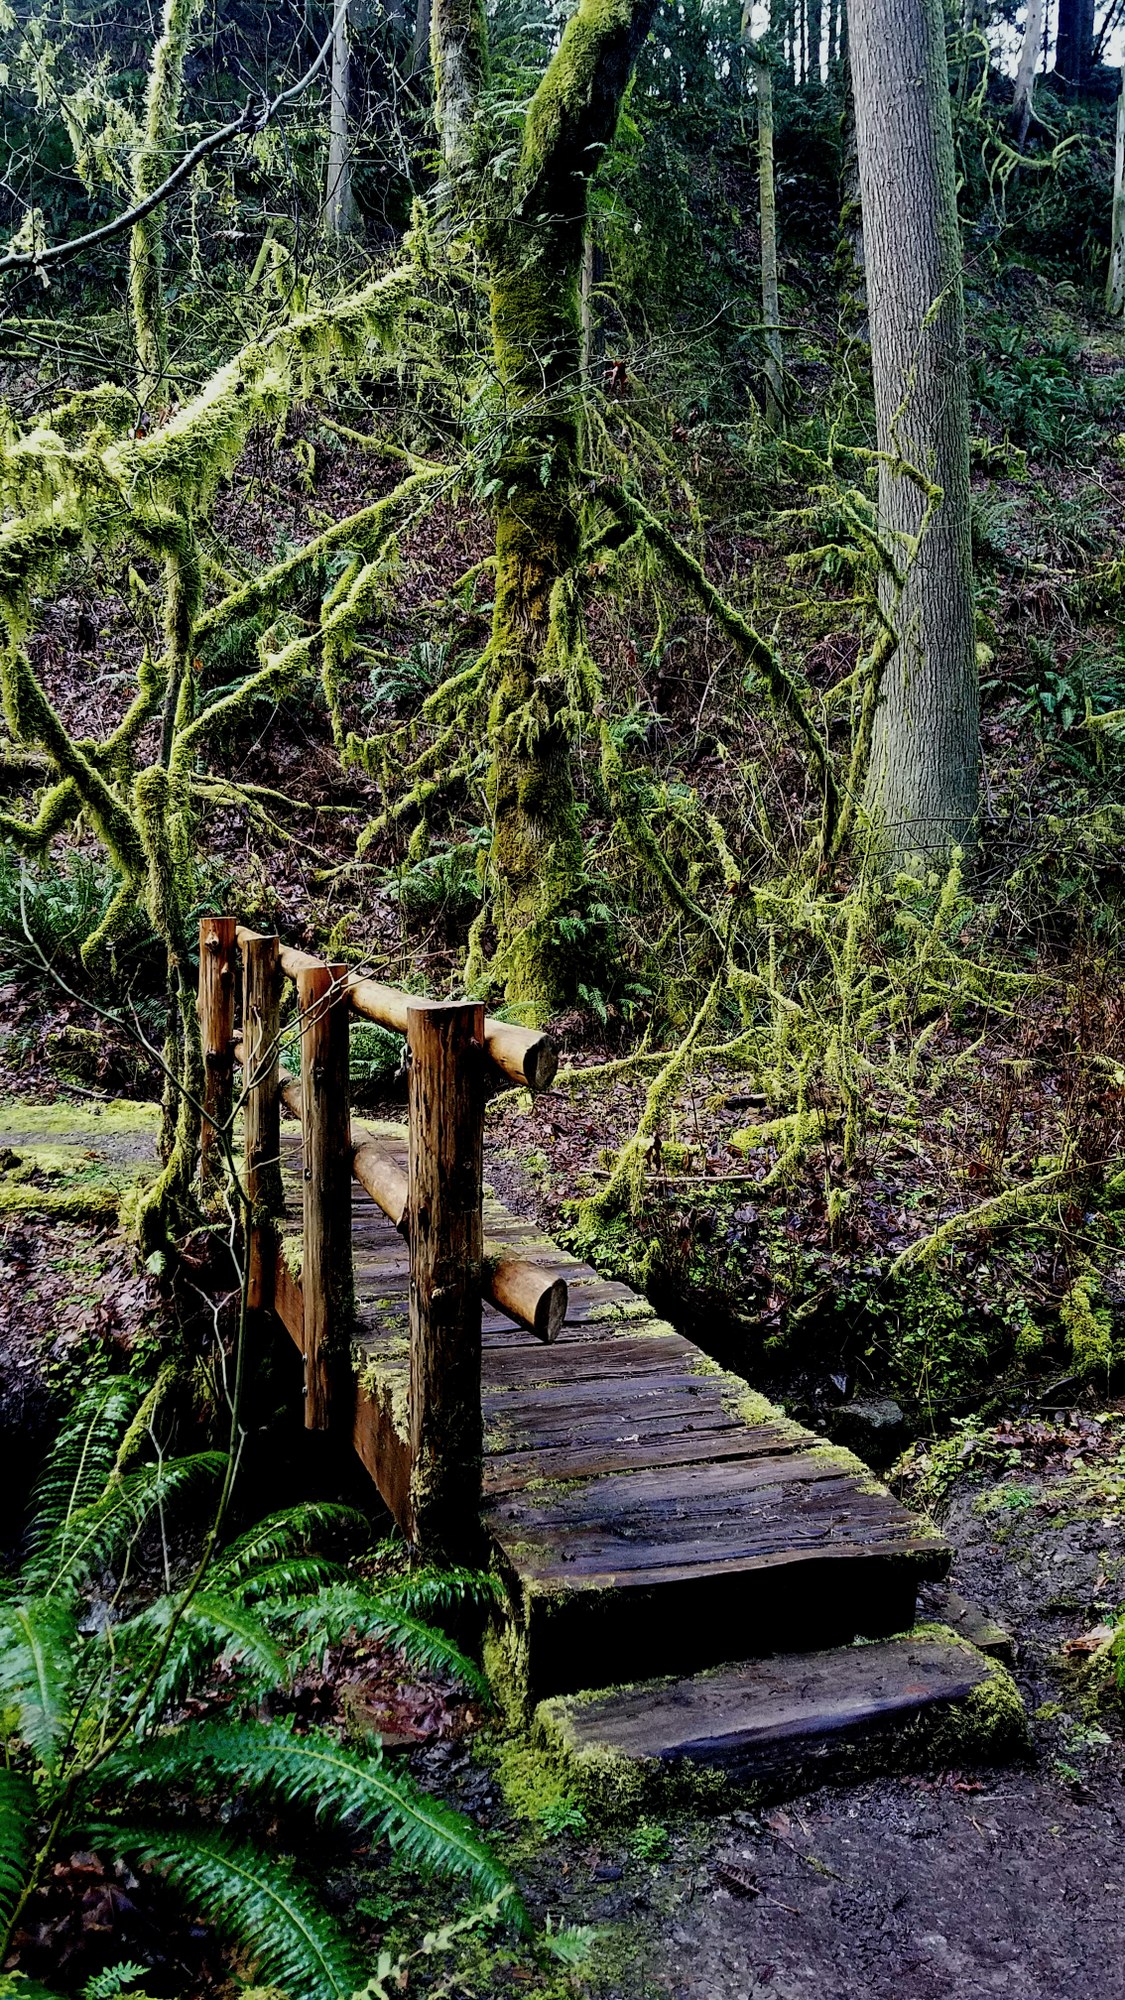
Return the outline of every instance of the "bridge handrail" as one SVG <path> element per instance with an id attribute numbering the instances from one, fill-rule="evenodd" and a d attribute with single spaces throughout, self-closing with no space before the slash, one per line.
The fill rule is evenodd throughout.
<path id="1" fill-rule="evenodd" d="M 549 1088 L 558 1067 L 558 1048 L 551 1035 L 485 1016 L 485 1044 L 489 1057 L 498 1069 L 513 1082 L 537 1094 Z M 420 997 L 367 977 L 347 973 L 348 1006 L 359 1016 L 405 1036 L 408 1006 Z M 294 982 L 300 973 L 324 966 L 325 960 L 281 943 L 279 950 L 281 971 Z M 237 928 L 238 943 L 258 935 L 240 924 Z"/>
<path id="2" fill-rule="evenodd" d="M 480 1373 L 482 1295 L 546 1342 L 557 1338 L 567 1314 L 567 1285 L 555 1271 L 483 1240 L 483 1131 L 485 1058 L 525 1087 L 544 1088 L 558 1060 L 552 1039 L 487 1018 L 478 1002 L 432 1002 L 354 975 L 349 967 L 315 958 L 223 916 L 200 923 L 199 1009 L 205 1062 L 203 1172 L 215 1176 L 215 1129 L 232 1115 L 234 1062 L 242 1063 L 245 1095 L 249 1304 L 279 1312 L 305 1356 L 305 1427 L 325 1430 L 347 1398 L 349 1335 L 354 1299 L 350 1182 L 355 1177 L 407 1241 L 410 1255 L 410 1495 L 416 1537 L 436 1555 L 465 1555 L 479 1505 L 482 1440 Z M 408 1053 L 408 1172 L 373 1135 L 352 1139 L 349 1100 L 349 1027 L 353 1013 L 405 1034 Z M 301 1122 L 303 1148 L 302 1266 L 298 1284 L 281 1254 L 280 1116 L 283 1108 Z M 296 981 L 301 1057 L 300 1082 L 279 1071 L 281 977 Z M 238 956 L 242 957 L 242 1030 L 235 1034 Z"/>

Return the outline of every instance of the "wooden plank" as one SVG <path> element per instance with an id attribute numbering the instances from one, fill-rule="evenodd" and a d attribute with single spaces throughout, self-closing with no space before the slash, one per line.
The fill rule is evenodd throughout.
<path id="1" fill-rule="evenodd" d="M 666 1761 L 686 1760 L 746 1770 L 771 1760 L 759 1754 L 799 1741 L 822 1742 L 849 1736 L 899 1717 L 962 1700 L 987 1679 L 987 1665 L 969 1647 L 931 1639 L 909 1638 L 817 1653 L 785 1654 L 695 1676 L 551 1704 L 554 1718 L 574 1748 Z"/>
<path id="2" fill-rule="evenodd" d="M 304 1302 L 300 1282 L 294 1278 L 280 1248 L 277 1249 L 274 1266 L 273 1307 L 300 1352 L 304 1353 Z"/>

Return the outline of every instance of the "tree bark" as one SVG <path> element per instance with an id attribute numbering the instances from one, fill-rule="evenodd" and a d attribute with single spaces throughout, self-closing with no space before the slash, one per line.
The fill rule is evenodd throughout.
<path id="1" fill-rule="evenodd" d="M 1093 59 L 1094 0 L 1059 0 L 1054 72 L 1057 79 L 1072 92 L 1080 91 L 1088 82 Z"/>
<path id="2" fill-rule="evenodd" d="M 335 0 L 330 87 L 329 145 L 323 220 L 325 229 L 331 236 L 342 237 L 350 233 L 354 225 L 354 209 L 352 187 L 352 144 L 349 118 L 350 86 L 349 0 Z"/>
<path id="3" fill-rule="evenodd" d="M 971 844 L 978 804 L 979 714 L 971 559 L 967 381 L 960 230 L 958 222 L 944 14 L 941 0 L 850 0 L 849 19 L 878 440 L 880 521 L 903 562 L 911 557 L 915 537 L 923 534 L 896 608 L 890 578 L 882 586 L 900 638 L 880 688 L 864 803 L 878 843 L 889 864 L 944 863 L 953 848 Z"/>
<path id="4" fill-rule="evenodd" d="M 1014 88 L 1011 118 L 1011 129 L 1016 148 L 1023 149 L 1031 119 L 1035 79 L 1040 53 L 1044 14 L 1044 0 L 1027 0 L 1026 20 Z"/>
<path id="5" fill-rule="evenodd" d="M 580 288 L 590 182 L 613 136 L 628 79 L 655 10 L 655 0 L 581 0 L 528 108 L 509 202 L 499 209 L 493 182 L 486 199 L 469 207 L 489 266 L 493 359 L 505 414 L 504 440 L 496 469 L 496 596 L 491 647 L 488 798 L 493 828 L 489 865 L 494 946 L 487 964 L 476 928 L 468 975 L 502 989 L 530 1024 L 548 1017 L 565 995 L 566 953 L 557 920 L 581 892 L 583 851 L 572 780 L 572 747 L 583 720 L 581 624 L 573 575 L 579 547 L 578 465 L 581 410 Z M 447 167 L 469 182 L 480 84 L 487 72 L 486 28 L 482 0 L 433 0 L 433 46 L 439 131 Z"/>
<path id="6" fill-rule="evenodd" d="M 1111 315 L 1120 316 L 1125 309 L 1125 64 L 1123 64 L 1120 90 L 1118 96 L 1115 133 L 1114 182 L 1111 229 L 1111 243 L 1106 295 L 1106 308 Z"/>
<path id="7" fill-rule="evenodd" d="M 766 356 L 764 374 L 764 413 L 772 428 L 780 421 L 783 405 L 783 358 L 778 281 L 772 75 L 767 58 L 758 47 L 751 46 L 750 57 L 754 77 L 757 114 L 762 320 Z M 743 13 L 744 35 L 749 17 L 748 7 Z"/>

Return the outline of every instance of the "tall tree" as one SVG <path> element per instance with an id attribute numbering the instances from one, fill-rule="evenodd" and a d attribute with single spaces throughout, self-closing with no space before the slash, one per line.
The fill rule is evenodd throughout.
<path id="1" fill-rule="evenodd" d="M 1058 0 L 1058 23 L 1055 56 L 1055 76 L 1073 91 L 1081 90 L 1088 81 L 1093 61 L 1094 27 L 1094 0 Z"/>
<path id="2" fill-rule="evenodd" d="M 1026 17 L 1014 87 L 1011 117 L 1011 128 L 1016 147 L 1023 149 L 1031 119 L 1036 69 L 1040 57 L 1044 18 L 1044 0 L 1027 0 Z"/>
<path id="3" fill-rule="evenodd" d="M 350 125 L 350 97 L 351 63 L 349 31 L 349 0 L 335 0 L 330 81 L 329 145 L 323 220 L 329 234 L 339 237 L 349 234 L 354 220 L 352 184 L 352 139 Z"/>
<path id="4" fill-rule="evenodd" d="M 879 690 L 866 792 L 867 811 L 886 856 L 893 863 L 945 855 L 971 841 L 978 804 L 979 716 L 971 558 L 967 380 L 962 273 L 943 0 L 848 0 L 878 445 L 880 520 L 907 573 L 899 599 L 893 578 L 883 578 L 899 636 Z"/>
<path id="5" fill-rule="evenodd" d="M 580 293 L 590 182 L 615 132 L 626 85 L 655 10 L 656 0 L 581 0 L 523 116 L 518 155 L 508 179 L 489 171 L 490 125 L 483 99 L 488 72 L 487 27 L 483 0 L 433 0 L 432 47 L 440 138 L 451 196 L 478 242 L 488 269 L 493 362 L 504 413 L 495 476 L 495 610 L 488 664 L 490 764 L 487 791 L 493 826 L 490 865 L 495 942 L 488 963 L 476 936 L 469 974 L 502 988 L 528 1021 L 543 1017 L 558 1001 L 566 954 L 556 924 L 580 888 L 583 856 L 571 771 L 574 738 L 581 725 L 585 652 L 576 572 L 580 534 L 581 326 Z"/>
<path id="6" fill-rule="evenodd" d="M 1125 65 L 1123 65 L 1117 107 L 1115 131 L 1114 180 L 1111 228 L 1111 243 L 1106 292 L 1106 305 L 1108 313 L 1119 317 L 1125 310 Z"/>

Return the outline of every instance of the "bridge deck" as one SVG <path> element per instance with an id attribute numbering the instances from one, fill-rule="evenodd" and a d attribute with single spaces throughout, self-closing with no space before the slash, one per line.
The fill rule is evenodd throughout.
<path id="1" fill-rule="evenodd" d="M 570 1286 L 569 1312 L 558 1343 L 546 1345 L 488 1305 L 483 1322 L 484 1493 L 487 1526 L 516 1607 L 521 1670 L 535 1696 L 598 1685 L 641 1673 L 687 1671 L 722 1660 L 894 1632 L 913 1623 L 917 1584 L 948 1568 L 949 1550 L 929 1525 L 900 1506 L 858 1460 L 786 1419 L 713 1363 L 625 1284 L 605 1280 L 488 1197 L 484 1234 L 557 1271 Z M 408 1509 L 408 1253 L 402 1238 L 362 1189 L 353 1187 L 353 1232 L 357 1305 L 355 1445 L 392 1512 L 405 1526 Z M 289 1213 L 299 1215 L 299 1141 L 287 1132 L 282 1141 Z M 296 1339 L 300 1320 L 282 1278 L 277 1306 Z M 382 1125 L 373 1130 L 405 1162 L 405 1134 Z"/>

